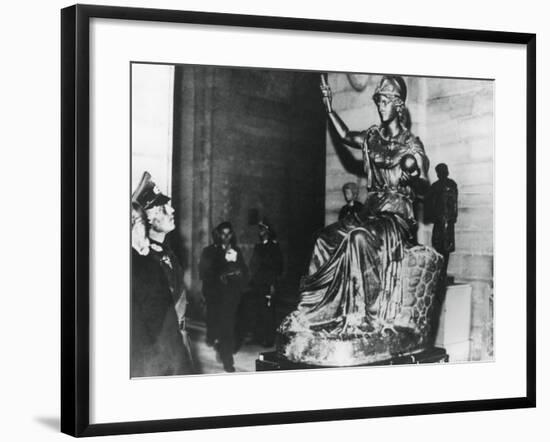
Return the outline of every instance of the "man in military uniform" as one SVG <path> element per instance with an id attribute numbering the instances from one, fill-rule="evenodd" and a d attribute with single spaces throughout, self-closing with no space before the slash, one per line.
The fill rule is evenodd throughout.
<path id="1" fill-rule="evenodd" d="M 189 374 L 194 372 L 189 342 L 185 329 L 185 311 L 187 302 L 183 282 L 183 271 L 177 258 L 165 240 L 168 233 L 174 230 L 174 210 L 170 205 L 170 198 L 160 192 L 146 171 L 132 198 L 132 206 L 136 214 L 142 213 L 148 238 L 149 250 L 142 249 L 132 254 L 132 374 L 136 376 L 159 376 Z"/>
<path id="2" fill-rule="evenodd" d="M 458 191 L 456 182 L 449 178 L 449 171 L 446 164 L 440 163 L 434 168 L 439 179 L 431 185 L 427 200 L 429 213 L 433 222 L 432 243 L 433 247 L 444 257 L 444 267 L 442 271 L 442 280 L 446 280 L 448 262 L 450 253 L 455 250 L 455 236 L 454 229 L 458 213 Z"/>
<path id="3" fill-rule="evenodd" d="M 283 263 L 282 254 L 274 231 L 272 227 L 266 220 L 261 220 L 258 225 L 260 242 L 255 245 L 252 257 L 249 265 L 251 276 L 250 284 L 255 314 L 254 317 L 254 336 L 256 341 L 266 347 L 272 346 L 274 341 L 276 324 L 275 323 L 275 300 L 278 282 L 283 270 Z"/>

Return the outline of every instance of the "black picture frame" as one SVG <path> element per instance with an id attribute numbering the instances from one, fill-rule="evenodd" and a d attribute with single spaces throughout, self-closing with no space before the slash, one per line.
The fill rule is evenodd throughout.
<path id="1" fill-rule="evenodd" d="M 535 407 L 536 401 L 536 181 L 536 34 L 350 22 L 168 10 L 81 5 L 76 5 L 61 10 L 61 239 L 61 348 L 61 431 L 75 437 L 245 426 L 338 420 Z M 90 303 L 90 237 L 89 102 L 89 24 L 91 18 L 101 18 L 276 29 L 402 37 L 459 40 L 466 42 L 489 42 L 525 45 L 527 54 L 526 72 L 527 84 L 526 96 L 527 194 L 527 267 L 526 291 L 527 295 L 526 396 L 500 399 L 397 405 L 387 406 L 207 417 L 91 424 L 89 419 Z"/>

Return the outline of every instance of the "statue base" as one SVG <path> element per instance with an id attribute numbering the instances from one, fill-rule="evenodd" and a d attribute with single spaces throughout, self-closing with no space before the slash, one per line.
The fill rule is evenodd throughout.
<path id="1" fill-rule="evenodd" d="M 312 331 L 294 332 L 288 331 L 276 335 L 276 350 L 281 357 L 297 363 L 303 363 L 322 366 L 356 366 L 375 363 L 391 359 L 398 355 L 408 355 L 418 353 L 429 347 L 426 334 L 418 333 L 414 330 L 402 328 L 398 330 L 394 329 L 380 330 L 364 333 L 359 332 L 351 334 L 342 334 L 334 336 Z"/>
<path id="2" fill-rule="evenodd" d="M 434 363 L 445 363 L 449 361 L 449 357 L 444 348 L 433 347 L 431 348 L 422 350 L 416 353 L 405 355 L 396 356 L 391 358 L 375 362 L 357 365 L 353 367 L 393 365 Z M 342 366 L 338 366 L 316 365 L 303 363 L 293 362 L 279 355 L 274 351 L 268 352 L 260 353 L 259 357 L 256 361 L 256 371 L 302 370 L 307 369 L 336 368 L 342 368 Z"/>

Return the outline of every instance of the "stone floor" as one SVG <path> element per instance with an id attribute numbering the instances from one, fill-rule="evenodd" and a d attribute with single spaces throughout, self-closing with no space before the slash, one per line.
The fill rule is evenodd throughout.
<path id="1" fill-rule="evenodd" d="M 213 347 L 209 347 L 206 343 L 206 331 L 203 323 L 191 322 L 187 328 L 195 360 L 196 366 L 200 373 L 207 374 L 224 373 L 223 366 L 216 352 Z M 273 350 L 273 348 L 263 347 L 259 345 L 244 342 L 234 356 L 235 364 L 235 368 L 237 372 L 248 372 L 255 371 L 255 362 L 261 352 Z"/>

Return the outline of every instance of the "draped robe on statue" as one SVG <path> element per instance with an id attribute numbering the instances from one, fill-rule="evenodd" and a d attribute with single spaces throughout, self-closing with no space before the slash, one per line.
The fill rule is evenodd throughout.
<path id="1" fill-rule="evenodd" d="M 426 174 L 428 162 L 422 143 L 406 128 L 394 137 L 385 137 L 378 126 L 373 126 L 364 133 L 363 156 L 368 192 L 364 207 L 358 219 L 349 217 L 325 227 L 316 240 L 307 275 L 302 278 L 298 309 L 284 320 L 279 329 L 278 351 L 283 356 L 294 361 L 325 365 L 350 365 L 373 362 L 422 347 L 428 339 L 430 307 L 442 258 L 433 249 L 416 244 L 416 222 L 413 210 L 414 192 L 410 185 L 402 182 L 401 158 L 407 154 L 413 155 Z"/>

